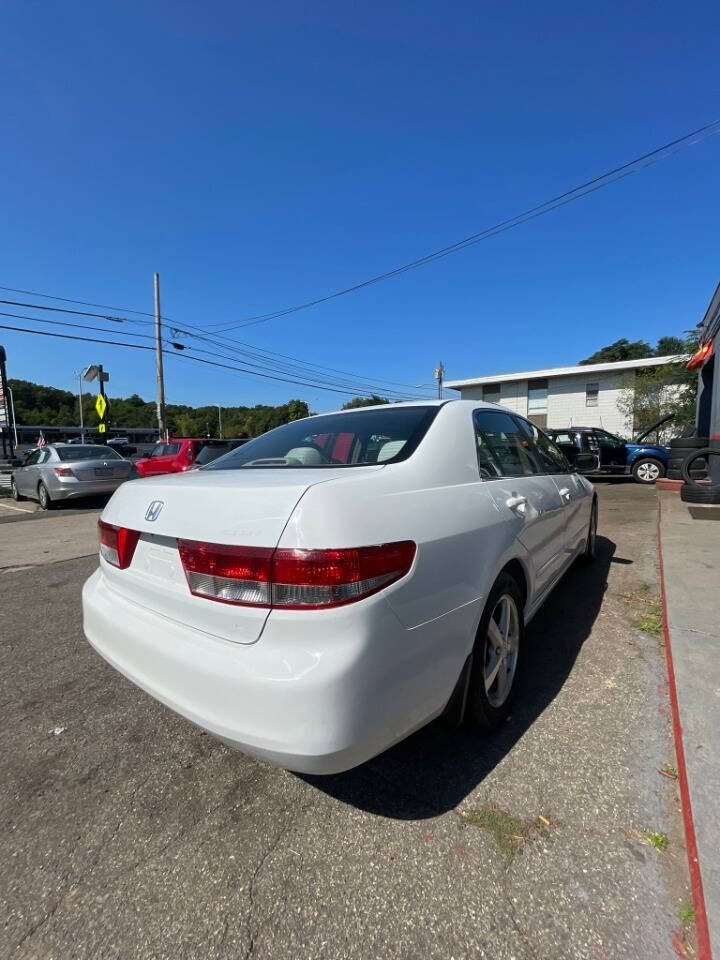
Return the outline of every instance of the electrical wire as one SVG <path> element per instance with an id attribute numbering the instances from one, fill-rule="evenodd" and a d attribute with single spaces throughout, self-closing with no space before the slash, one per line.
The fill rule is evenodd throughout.
<path id="1" fill-rule="evenodd" d="M 322 304 L 384 281 L 442 258 L 550 212 L 575 200 L 580 199 L 652 164 L 681 149 L 693 146 L 705 139 L 720 132 L 720 120 L 715 120 L 691 132 L 659 146 L 598 176 L 593 178 L 527 210 L 456 242 L 388 271 L 329 294 L 314 299 L 265 314 L 248 317 L 238 323 L 221 327 L 215 324 L 217 334 L 283 317 Z"/>
<path id="2" fill-rule="evenodd" d="M 229 344 L 236 342 L 229 338 L 219 338 L 191 333 L 183 328 L 171 324 L 171 330 L 232 351 L 238 355 L 266 361 L 266 366 L 270 364 L 276 371 L 305 376 L 309 375 L 301 368 L 306 367 L 311 372 L 317 368 L 300 360 L 290 363 L 284 363 L 273 360 L 270 352 L 254 349 L 249 345 L 245 345 L 250 349 L 238 350 Z M 366 380 L 359 375 L 337 370 L 336 373 L 345 373 L 356 381 L 349 383 L 347 379 L 340 380 L 336 377 L 324 378 L 334 385 L 346 387 L 358 393 L 368 393 L 398 395 L 399 391 L 388 387 L 388 382 L 376 382 Z M 91 317 L 122 324 L 127 318 L 32 303 L 0 299 L 0 304 L 22 306 L 31 309 Z M 0 314 L 23 319 L 41 319 L 25 315 L 0 312 Z M 122 335 L 154 339 L 154 336 L 128 333 Z M 408 384 L 398 384 L 396 385 L 414 389 Z M 174 342 L 175 349 L 180 349 L 181 345 Z M 295 359 L 288 357 L 289 361 Z"/>
<path id="3" fill-rule="evenodd" d="M 169 350 L 162 348 L 164 356 L 184 358 L 199 363 L 235 372 L 309 388 L 322 390 L 348 396 L 352 391 L 334 387 L 325 384 L 291 379 L 267 373 L 259 372 L 239 366 L 232 366 L 174 350 Z M 100 339 L 96 337 L 90 337 L 37 330 L 5 324 L 0 324 L 0 328 L 12 331 L 73 341 L 88 342 L 154 352 L 155 347 L 121 341 Z M 422 397 L 424 401 L 430 398 Z"/>

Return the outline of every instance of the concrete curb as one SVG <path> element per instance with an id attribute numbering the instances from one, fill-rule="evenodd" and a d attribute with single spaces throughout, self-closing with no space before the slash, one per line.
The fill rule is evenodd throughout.
<path id="1" fill-rule="evenodd" d="M 659 567 L 659 575 L 662 603 L 662 617 L 666 656 L 669 688 L 678 771 L 678 776 L 687 848 L 690 877 L 693 896 L 697 937 L 697 960 L 712 960 L 708 921 L 702 881 L 686 766 L 672 651 L 671 639 L 668 624 L 666 596 L 663 563 L 661 530 L 660 526 L 662 503 L 658 500 L 657 536 Z"/>

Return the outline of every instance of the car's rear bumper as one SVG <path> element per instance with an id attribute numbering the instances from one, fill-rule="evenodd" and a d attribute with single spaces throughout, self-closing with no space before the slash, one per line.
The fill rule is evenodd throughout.
<path id="1" fill-rule="evenodd" d="M 259 640 L 251 645 L 222 640 L 164 617 L 117 594 L 99 568 L 83 588 L 84 631 L 89 641 L 110 664 L 162 703 L 234 747 L 265 760 L 299 772 L 329 774 L 352 768 L 377 754 L 440 713 L 451 693 L 470 646 L 477 612 L 473 603 L 417 628 L 405 630 L 381 593 L 362 602 L 362 611 L 355 605 L 322 611 L 272 611 Z"/>
<path id="2" fill-rule="evenodd" d="M 78 480 L 52 483 L 48 488 L 51 499 L 55 501 L 94 496 L 113 493 L 117 488 L 129 478 L 113 478 L 111 479 L 82 481 Z"/>

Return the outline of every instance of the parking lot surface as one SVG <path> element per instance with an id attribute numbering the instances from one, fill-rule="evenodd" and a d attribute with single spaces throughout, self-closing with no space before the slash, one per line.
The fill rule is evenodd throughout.
<path id="1" fill-rule="evenodd" d="M 599 562 L 591 568 L 576 567 L 568 574 L 528 630 L 525 669 L 514 714 L 499 734 L 489 739 L 432 725 L 355 771 L 327 778 L 299 777 L 235 753 L 152 700 L 107 666 L 83 640 L 79 591 L 95 565 L 95 513 L 0 525 L 0 756 L 1 956 L 23 958 L 441 958 L 665 958 L 684 950 L 693 933 L 681 921 L 683 906 L 691 904 L 677 783 L 659 771 L 674 763 L 662 642 L 650 617 L 656 593 L 656 493 L 633 484 L 600 484 Z"/>

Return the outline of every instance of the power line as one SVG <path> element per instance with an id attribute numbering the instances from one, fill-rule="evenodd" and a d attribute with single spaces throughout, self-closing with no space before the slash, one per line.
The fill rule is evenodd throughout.
<path id="1" fill-rule="evenodd" d="M 110 331 L 98 331 L 96 327 L 85 324 L 35 317 L 23 314 L 0 311 L 0 316 L 28 320 L 39 323 L 105 333 Z M 322 383 L 308 377 L 301 383 L 313 388 L 322 388 L 327 385 L 337 387 L 347 394 L 352 393 L 356 394 L 366 392 L 366 386 L 325 379 Z M 199 348 L 163 339 L 163 347 L 172 347 L 176 350 L 183 350 L 188 349 L 198 353 L 204 353 L 210 356 L 236 361 L 235 357 L 203 350 Z M 246 367 L 250 367 L 262 371 L 270 371 L 274 373 L 293 372 L 285 371 L 281 368 L 255 363 L 250 360 L 242 360 Z M 154 341 L 155 337 L 149 334 L 123 332 L 121 336 Z M 406 399 L 408 395 L 393 391 L 393 399 Z M 291 380 L 287 382 L 301 382 Z"/>
<path id="2" fill-rule="evenodd" d="M 265 350 L 231 337 L 214 336 L 192 324 L 178 325 L 168 317 L 163 317 L 170 325 L 172 329 L 191 338 L 203 341 L 228 350 L 235 349 L 229 344 L 236 344 L 247 349 L 233 351 L 239 355 L 254 356 L 258 359 L 265 359 L 288 372 L 294 372 L 294 368 L 298 368 L 300 373 L 305 372 L 300 368 L 305 367 L 311 370 L 331 371 L 360 381 L 361 385 L 352 388 L 359 391 L 382 394 L 387 393 L 395 394 L 399 391 L 387 388 L 394 386 L 414 389 L 411 384 L 388 380 L 370 380 L 362 375 L 339 369 L 310 363 L 295 357 L 270 350 Z M 12 306 L 26 307 L 33 310 L 45 310 L 106 320 L 116 323 L 137 323 L 150 321 L 136 321 L 126 317 L 91 312 L 86 310 L 71 310 L 66 307 L 54 307 L 39 303 L 29 303 L 18 300 L 0 300 L 0 304 Z M 89 306 L 103 306 L 103 304 L 94 304 L 84 300 L 73 300 L 68 297 L 54 297 L 50 294 L 27 291 L 29 295 Z M 291 362 L 278 364 L 272 357 L 278 357 Z M 23 292 L 14 287 L 0 287 L 0 290 L 9 290 Z M 111 310 L 123 310 L 122 307 L 107 307 Z M 22 316 L 19 314 L 6 314 L 10 316 Z M 22 317 L 22 319 L 37 319 L 32 317 Z M 326 378 L 334 381 L 338 378 Z M 195 329 L 201 333 L 193 333 Z"/>
<path id="3" fill-rule="evenodd" d="M 0 299 L 0 304 L 19 306 L 40 310 L 50 311 L 83 316 L 94 317 L 118 323 L 124 322 L 126 318 L 110 315 L 100 314 L 84 311 L 73 310 L 66 308 L 53 307 L 48 305 L 36 304 L 11 300 Z"/>
<path id="4" fill-rule="evenodd" d="M 192 333 L 183 327 L 177 326 L 171 323 L 171 329 L 195 339 L 226 349 L 233 350 L 237 354 L 263 360 L 282 372 L 293 373 L 298 372 L 304 376 L 305 372 L 301 367 L 307 367 L 309 371 L 322 370 L 332 370 L 336 373 L 345 374 L 357 381 L 349 387 L 352 391 L 361 392 L 399 394 L 397 390 L 387 388 L 392 381 L 370 381 L 360 375 L 331 368 L 325 368 L 269 351 L 265 351 L 232 339 Z M 128 318 L 114 316 L 26 302 L 0 299 L 0 304 L 22 306 L 27 308 L 96 318 L 117 323 L 124 323 Z M 18 318 L 42 321 L 38 318 L 17 314 L 0 312 L 0 314 Z M 347 378 L 343 382 L 336 377 L 324 378 L 340 386 L 348 386 Z M 273 355 L 293 361 L 289 364 L 272 360 Z M 225 341 L 231 344 L 239 343 L 249 349 L 236 350 Z M 150 335 L 134 334 L 128 333 L 122 335 L 154 339 Z M 394 385 L 413 389 L 411 385 L 399 383 Z M 179 344 L 172 344 L 179 349 Z M 90 326 L 85 329 L 95 329 Z M 69 302 L 68 298 L 63 298 Z"/>
<path id="5" fill-rule="evenodd" d="M 168 356 L 184 358 L 198 363 L 258 377 L 287 383 L 312 389 L 318 389 L 348 396 L 354 391 L 333 387 L 325 384 L 291 379 L 272 374 L 259 372 L 239 366 L 233 366 L 202 358 L 190 354 L 163 349 L 163 353 Z M 6 324 L 0 324 L 0 329 L 6 329 L 12 331 L 73 341 L 88 342 L 154 352 L 155 348 L 141 344 L 128 343 L 123 341 L 99 339 L 100 338 L 35 330 Z"/>
<path id="6" fill-rule="evenodd" d="M 104 309 L 116 310 L 122 313 L 131 313 L 154 318 L 154 314 L 144 311 L 140 311 L 129 308 L 117 307 L 75 299 L 52 295 L 5 286 L 0 286 L 0 290 L 48 299 L 64 302 L 96 307 Z"/>
<path id="7" fill-rule="evenodd" d="M 384 281 L 447 256 L 506 230 L 510 229 L 605 187 L 679 150 L 696 144 L 720 131 L 720 120 L 715 120 L 691 132 L 655 148 L 604 173 L 532 207 L 525 211 L 454 243 L 388 271 L 321 297 L 265 314 L 248 317 L 238 323 L 218 328 L 216 332 L 221 333 L 289 315 L 330 301 Z"/>

